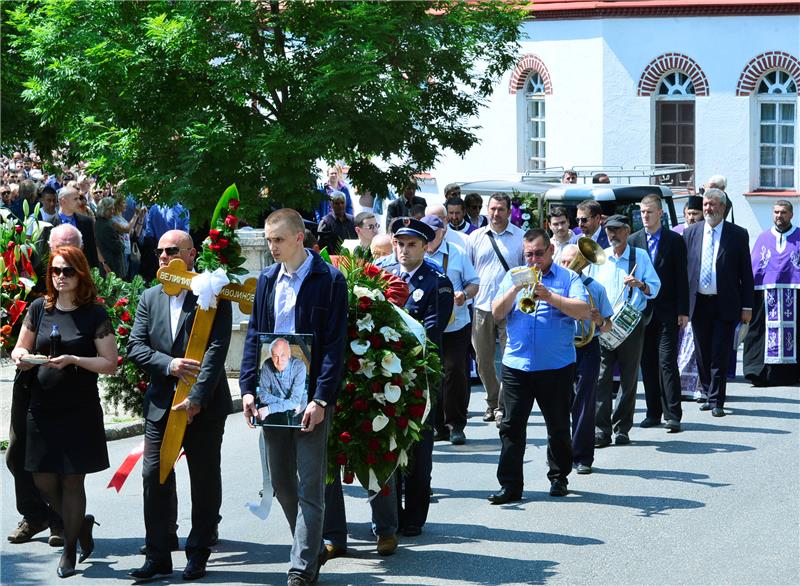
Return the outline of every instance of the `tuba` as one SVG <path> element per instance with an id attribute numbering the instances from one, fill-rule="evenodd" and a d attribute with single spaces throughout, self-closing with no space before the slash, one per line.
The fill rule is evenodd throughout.
<path id="1" fill-rule="evenodd" d="M 535 287 L 541 280 L 541 269 L 535 266 L 529 267 L 519 267 L 512 270 L 512 280 L 515 285 L 524 285 L 519 303 L 519 309 L 525 313 L 530 314 L 534 313 L 538 305 L 538 301 L 534 293 Z"/>
<path id="2" fill-rule="evenodd" d="M 582 237 L 577 241 L 578 251 L 576 256 L 569 265 L 568 268 L 580 274 L 589 264 L 600 265 L 606 263 L 606 255 L 602 247 L 589 237 Z M 575 337 L 574 344 L 576 348 L 581 348 L 587 345 L 593 338 L 595 331 L 595 323 L 590 320 L 590 324 L 588 332 L 586 332 L 583 321 L 580 322 L 581 335 Z M 595 306 L 592 296 L 587 291 L 589 299 L 590 308 L 594 310 Z"/>

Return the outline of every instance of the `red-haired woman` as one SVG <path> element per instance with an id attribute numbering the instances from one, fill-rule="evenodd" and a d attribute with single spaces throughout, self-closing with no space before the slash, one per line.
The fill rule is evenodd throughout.
<path id="1" fill-rule="evenodd" d="M 31 303 L 11 358 L 20 370 L 36 369 L 31 378 L 31 397 L 27 423 L 26 469 L 32 472 L 36 486 L 49 504 L 64 520 L 65 544 L 56 574 L 63 578 L 74 575 L 78 541 L 81 548 L 80 562 L 89 557 L 94 547 L 92 532 L 95 517 L 85 514 L 86 502 L 84 487 L 85 474 L 103 470 L 109 467 L 97 381 L 98 374 L 114 374 L 117 366 L 117 351 L 113 329 L 106 310 L 96 302 L 96 291 L 85 256 L 79 248 L 67 246 L 52 250 L 47 271 L 47 295 Z M 49 360 L 37 367 L 36 355 L 50 355 Z M 60 333 L 60 342 L 55 343 L 51 353 L 51 334 Z"/>

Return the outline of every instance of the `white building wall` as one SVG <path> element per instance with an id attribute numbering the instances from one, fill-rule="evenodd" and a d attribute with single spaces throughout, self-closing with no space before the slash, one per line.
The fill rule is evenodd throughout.
<path id="1" fill-rule="evenodd" d="M 800 16 L 746 16 L 732 17 L 634 18 L 551 21 L 526 21 L 520 54 L 535 53 L 547 65 L 554 93 L 546 98 L 547 166 L 592 165 L 596 164 L 629 166 L 654 162 L 654 97 L 637 97 L 637 86 L 644 69 L 656 56 L 675 51 L 694 59 L 708 78 L 709 97 L 696 97 L 696 182 L 699 187 L 711 174 L 722 173 L 728 178 L 728 192 L 734 200 L 736 221 L 748 228 L 753 236 L 770 225 L 771 198 L 741 196 L 758 185 L 754 146 L 756 126 L 751 121 L 754 97 L 735 97 L 738 78 L 750 59 L 763 52 L 777 50 L 800 56 Z M 518 177 L 521 136 L 519 106 L 521 96 L 508 94 L 509 73 L 504 76 L 479 119 L 481 142 L 462 158 L 447 152 L 433 172 L 441 189 L 448 182 Z M 796 149 L 796 169 L 800 169 L 800 149 Z M 800 142 L 800 125 L 796 129 L 796 142 Z"/>

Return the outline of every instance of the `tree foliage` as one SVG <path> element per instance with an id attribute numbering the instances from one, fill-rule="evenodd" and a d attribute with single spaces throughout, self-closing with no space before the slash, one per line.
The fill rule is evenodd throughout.
<path id="1" fill-rule="evenodd" d="M 352 181 L 381 195 L 389 185 L 399 186 L 411 173 L 431 168 L 444 148 L 463 155 L 476 141 L 474 118 L 500 76 L 513 65 L 518 47 L 521 7 L 513 2 L 436 0 L 432 2 L 212 1 L 175 2 L 169 1 L 41 0 L 4 4 L 9 47 L 19 59 L 14 69 L 25 88 L 23 97 L 37 124 L 28 126 L 28 137 L 36 139 L 32 126 L 57 128 L 59 142 L 68 146 L 71 156 L 90 160 L 92 169 L 110 179 L 127 178 L 130 190 L 148 199 L 183 202 L 195 211 L 211 211 L 215 195 L 235 180 L 252 215 L 255 195 L 267 186 L 270 205 L 312 206 L 316 198 L 317 161 L 347 160 Z"/>

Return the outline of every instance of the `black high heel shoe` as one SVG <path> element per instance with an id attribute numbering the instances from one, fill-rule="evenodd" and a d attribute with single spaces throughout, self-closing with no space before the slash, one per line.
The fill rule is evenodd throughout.
<path id="1" fill-rule="evenodd" d="M 72 576 L 76 573 L 75 566 L 75 552 L 70 557 L 66 551 L 62 555 L 62 556 L 57 569 L 57 574 L 59 578 L 67 578 Z"/>
<path id="2" fill-rule="evenodd" d="M 93 515 L 89 514 L 85 516 L 85 517 L 78 539 L 80 546 L 80 554 L 78 561 L 81 563 L 91 556 L 94 549 L 94 541 L 92 533 L 94 525 L 101 526 L 95 519 Z"/>

